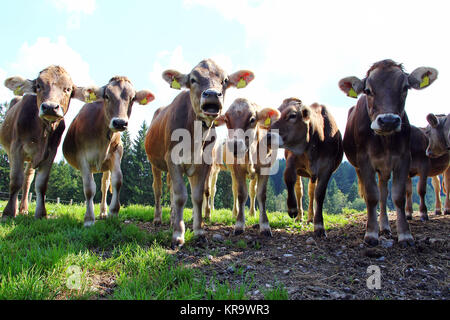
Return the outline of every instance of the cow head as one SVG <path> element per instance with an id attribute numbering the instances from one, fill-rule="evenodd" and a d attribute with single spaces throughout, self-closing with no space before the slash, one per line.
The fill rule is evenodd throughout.
<path id="1" fill-rule="evenodd" d="M 111 79 L 108 84 L 100 88 L 87 88 L 86 97 L 87 102 L 92 101 L 102 101 L 104 106 L 107 125 L 112 132 L 124 132 L 128 127 L 129 117 L 130 119 L 133 104 L 136 102 L 142 105 L 146 105 L 155 99 L 154 95 L 150 91 L 146 90 L 136 91 L 130 80 L 127 77 L 117 76 Z"/>
<path id="2" fill-rule="evenodd" d="M 279 147 L 291 150 L 294 154 L 299 155 L 303 154 L 306 149 L 311 137 L 311 122 L 312 113 L 317 111 L 314 110 L 321 107 L 317 104 L 313 104 L 311 107 L 303 105 L 302 101 L 296 98 L 290 98 L 283 101 L 282 105 L 278 109 L 281 113 L 279 120 L 272 125 L 270 134 L 271 138 L 278 140 Z M 272 131 L 274 130 L 278 130 L 278 134 Z"/>
<path id="3" fill-rule="evenodd" d="M 425 130 L 425 135 L 427 136 L 429 143 L 426 151 L 426 155 L 431 158 L 436 158 L 444 155 L 450 152 L 450 132 L 445 132 L 446 122 L 450 121 L 449 117 L 445 115 L 438 115 L 430 114 L 426 117 L 429 124 Z M 447 133 L 447 137 L 445 136 Z"/>
<path id="4" fill-rule="evenodd" d="M 405 73 L 401 64 L 398 64 L 391 60 L 384 60 L 374 64 L 367 73 L 366 77 L 362 80 L 356 77 L 348 77 L 343 79 L 338 83 L 341 90 L 351 97 L 356 98 L 363 93 L 366 100 L 367 98 L 368 113 L 372 123 L 371 127 L 377 135 L 388 135 L 401 131 L 402 121 L 408 90 L 412 88 L 420 90 L 425 88 L 432 84 L 436 79 L 438 75 L 438 71 L 434 68 L 422 67 L 416 69 L 410 74 Z"/>
<path id="5" fill-rule="evenodd" d="M 233 103 L 225 114 L 220 116 L 215 122 L 216 126 L 220 126 L 226 124 L 229 134 L 227 141 L 227 146 L 228 150 L 233 150 L 234 156 L 237 157 L 246 153 L 249 149 L 252 142 L 258 142 L 257 132 L 259 128 L 264 129 L 268 129 L 271 123 L 279 118 L 280 113 L 276 109 L 268 108 L 263 109 L 256 104 L 247 100 L 247 99 L 238 98 Z"/>
<path id="6" fill-rule="evenodd" d="M 177 89 L 186 88 L 190 90 L 190 97 L 192 106 L 197 118 L 205 122 L 209 128 L 214 121 L 220 114 L 223 108 L 224 98 L 226 90 L 232 86 L 239 88 L 243 88 L 254 79 L 254 75 L 251 71 L 243 70 L 229 75 L 218 66 L 214 61 L 208 59 L 202 61 L 188 74 L 183 74 L 174 70 L 168 70 L 163 73 L 163 79 L 170 84 L 172 88 Z"/>
<path id="7" fill-rule="evenodd" d="M 37 97 L 37 105 L 39 109 L 39 117 L 44 120 L 52 123 L 63 119 L 68 110 L 71 98 L 76 98 L 84 101 L 85 89 L 74 85 L 70 76 L 65 69 L 59 66 L 50 66 L 39 73 L 39 76 L 34 80 L 29 80 L 16 76 L 5 80 L 5 86 L 14 92 L 15 95 L 20 96 L 27 94 L 35 94 Z"/>

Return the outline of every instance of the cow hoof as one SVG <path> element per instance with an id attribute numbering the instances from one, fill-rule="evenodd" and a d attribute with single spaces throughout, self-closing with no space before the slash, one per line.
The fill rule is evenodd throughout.
<path id="1" fill-rule="evenodd" d="M 93 226 L 95 223 L 95 221 L 86 221 L 85 223 L 84 221 L 84 226 L 85 228 L 89 228 Z"/>
<path id="2" fill-rule="evenodd" d="M 383 236 L 388 239 L 392 237 L 392 235 L 391 230 L 381 230 L 380 233 L 381 236 Z"/>
<path id="3" fill-rule="evenodd" d="M 444 214 L 445 215 L 450 215 L 450 209 L 445 209 Z"/>
<path id="4" fill-rule="evenodd" d="M 255 217 L 255 211 L 250 211 L 249 214 L 251 217 Z"/>
<path id="5" fill-rule="evenodd" d="M 234 236 L 238 236 L 244 233 L 244 230 L 240 229 L 235 229 L 233 233 Z"/>
<path id="6" fill-rule="evenodd" d="M 318 238 L 324 238 L 328 237 L 326 235 L 326 233 L 324 229 L 319 229 L 314 231 L 314 236 Z"/>
<path id="7" fill-rule="evenodd" d="M 308 219 L 307 222 L 307 224 L 309 224 L 313 223 L 313 220 L 312 219 Z"/>
<path id="8" fill-rule="evenodd" d="M 205 235 L 203 233 L 202 235 L 194 236 L 194 238 L 196 245 L 198 245 L 203 246 L 208 244 L 208 241 Z"/>
<path id="9" fill-rule="evenodd" d="M 435 215 L 439 215 L 437 216 L 441 215 L 442 215 L 442 214 L 441 210 L 435 210 Z"/>
<path id="10" fill-rule="evenodd" d="M 160 220 L 154 220 L 153 223 L 155 226 L 159 226 L 162 225 L 162 221 Z"/>
<path id="11" fill-rule="evenodd" d="M 184 245 L 184 240 L 179 238 L 175 239 L 172 240 L 171 248 L 172 250 L 176 250 L 182 248 Z"/>
<path id="12" fill-rule="evenodd" d="M 422 214 L 421 217 L 421 221 L 424 222 L 429 221 L 429 217 L 428 214 L 424 213 L 426 214 Z"/>
<path id="13" fill-rule="evenodd" d="M 370 247 L 374 247 L 378 246 L 379 242 L 378 238 L 375 238 L 370 236 L 366 236 L 364 239 L 364 242 Z"/>
<path id="14" fill-rule="evenodd" d="M 412 239 L 404 239 L 406 240 L 399 241 L 399 245 L 401 248 L 414 247 L 415 245 L 415 241 Z"/>
<path id="15" fill-rule="evenodd" d="M 102 213 L 101 215 L 100 213 L 99 220 L 106 220 L 108 216 L 106 213 Z"/>
<path id="16" fill-rule="evenodd" d="M 298 217 L 298 210 L 296 209 L 290 209 L 288 210 L 288 214 L 291 218 L 295 219 L 294 218 Z"/>
<path id="17" fill-rule="evenodd" d="M 273 236 L 271 230 L 265 230 L 260 232 L 261 236 L 268 238 L 272 238 Z"/>

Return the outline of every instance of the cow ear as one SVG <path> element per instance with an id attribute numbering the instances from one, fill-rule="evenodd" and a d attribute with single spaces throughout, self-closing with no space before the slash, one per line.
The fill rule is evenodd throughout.
<path id="1" fill-rule="evenodd" d="M 255 77 L 253 72 L 248 70 L 241 70 L 239 71 L 234 73 L 229 76 L 229 78 L 228 87 L 233 86 L 239 89 L 244 88 L 252 81 L 253 81 Z"/>
<path id="2" fill-rule="evenodd" d="M 148 90 L 142 90 L 137 92 L 135 97 L 134 100 L 136 102 L 140 104 L 141 105 L 146 105 L 153 101 L 155 98 L 155 96 Z"/>
<path id="3" fill-rule="evenodd" d="M 225 125 L 227 120 L 226 121 L 226 116 L 224 115 L 219 116 L 214 122 L 214 124 L 217 128 L 218 127 Z"/>
<path id="4" fill-rule="evenodd" d="M 309 121 L 311 113 L 311 109 L 309 107 L 305 106 L 303 106 L 300 110 L 302 117 L 303 120 L 305 121 Z"/>
<path id="5" fill-rule="evenodd" d="M 348 77 L 344 78 L 339 81 L 339 88 L 349 97 L 353 98 L 357 98 L 359 94 L 361 94 L 362 93 L 364 89 L 364 85 L 363 81 L 358 78 L 353 76 L 354 77 Z"/>
<path id="6" fill-rule="evenodd" d="M 175 70 L 167 70 L 163 72 L 162 76 L 165 81 L 170 84 L 171 88 L 178 90 L 181 90 L 181 88 L 188 88 L 188 80 L 189 76 L 185 74 L 183 74 Z"/>
<path id="7" fill-rule="evenodd" d="M 22 96 L 25 94 L 33 94 L 36 92 L 35 89 L 35 80 L 29 80 L 16 76 L 17 77 L 12 77 L 5 80 L 5 87 L 6 87 L 12 91 L 13 91 L 16 96 Z"/>
<path id="8" fill-rule="evenodd" d="M 436 128 L 439 124 L 439 122 L 437 118 L 434 114 L 428 114 L 427 116 L 427 120 L 430 125 L 432 128 Z"/>
<path id="9" fill-rule="evenodd" d="M 88 86 L 90 87 L 74 87 L 73 94 L 73 98 L 77 99 L 86 103 L 91 103 L 96 101 L 103 100 L 104 91 L 104 87 Z"/>
<path id="10" fill-rule="evenodd" d="M 411 87 L 415 89 L 420 90 L 425 88 L 429 86 L 436 80 L 438 76 L 438 72 L 436 69 L 428 67 L 420 67 L 416 69 L 409 75 L 408 80 Z"/>
<path id="11" fill-rule="evenodd" d="M 260 111 L 259 110 L 257 114 L 258 120 L 258 124 L 260 127 L 268 129 L 270 126 L 280 118 L 281 114 L 277 109 L 269 108 L 265 108 Z"/>

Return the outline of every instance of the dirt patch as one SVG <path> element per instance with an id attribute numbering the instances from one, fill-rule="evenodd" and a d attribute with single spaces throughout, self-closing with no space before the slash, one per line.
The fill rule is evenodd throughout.
<path id="1" fill-rule="evenodd" d="M 450 225 L 450 216 L 438 216 L 430 215 L 430 221 L 423 224 L 415 214 L 415 220 L 410 222 L 411 229 L 416 241 L 415 247 L 403 249 L 398 245 L 396 237 L 395 214 L 389 216 L 393 233 L 393 239 L 383 239 L 383 245 L 373 248 L 367 247 L 363 242 L 366 220 L 366 216 L 360 213 L 351 224 L 341 228 L 332 229 L 327 232 L 327 239 L 312 239 L 312 232 L 300 232 L 288 229 L 273 229 L 273 238 L 269 239 L 259 236 L 257 228 L 248 228 L 242 236 L 232 236 L 233 228 L 229 226 L 217 225 L 206 225 L 207 244 L 190 244 L 174 253 L 179 264 L 198 269 L 209 278 L 215 277 L 222 283 L 228 282 L 233 285 L 240 284 L 246 279 L 254 282 L 248 297 L 256 300 L 264 298 L 264 291 L 276 288 L 281 282 L 288 292 L 290 299 L 431 299 L 446 300 L 450 298 L 450 291 L 448 274 L 450 258 L 448 245 Z M 369 266 L 378 266 L 381 271 L 381 290 L 371 290 L 367 288 L 368 270 Z M 157 231 L 168 226 L 154 227 L 149 225 L 140 227 L 149 231 Z"/>

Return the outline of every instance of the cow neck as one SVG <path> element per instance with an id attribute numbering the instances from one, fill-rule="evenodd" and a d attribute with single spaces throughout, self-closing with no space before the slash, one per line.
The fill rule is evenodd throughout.
<path id="1" fill-rule="evenodd" d="M 316 149 L 319 143 L 324 141 L 324 124 L 320 125 L 320 121 L 319 116 L 316 111 L 313 110 L 311 113 L 310 118 L 309 132 L 308 132 L 310 140 L 305 149 L 305 153 L 307 153 Z"/>

